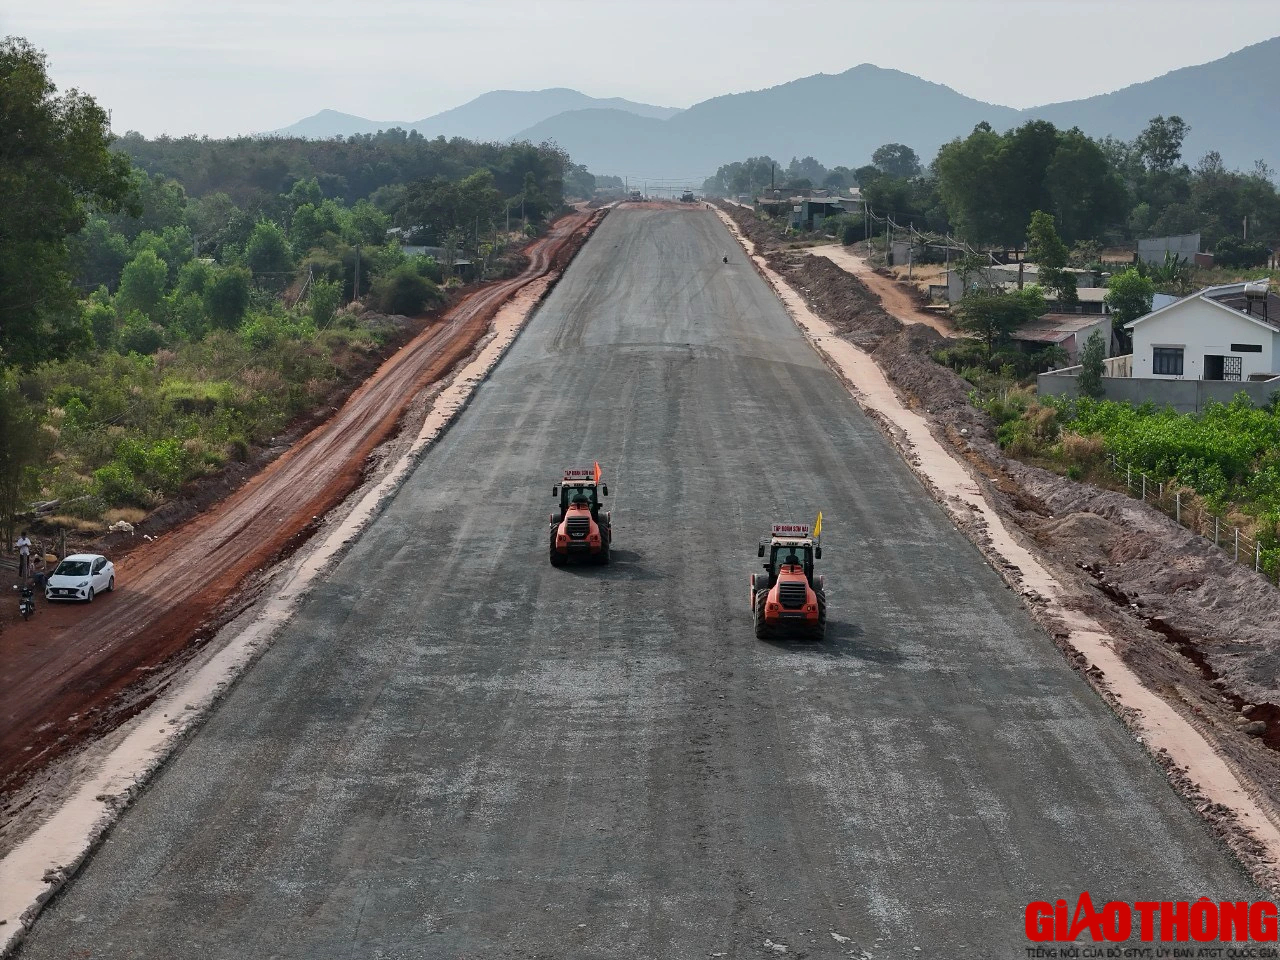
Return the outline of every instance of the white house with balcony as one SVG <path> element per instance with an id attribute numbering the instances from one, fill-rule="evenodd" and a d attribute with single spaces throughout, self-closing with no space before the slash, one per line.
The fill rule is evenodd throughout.
<path id="1" fill-rule="evenodd" d="M 1238 283 L 1207 288 L 1163 306 L 1127 324 L 1133 343 L 1131 378 L 1253 382 L 1280 377 L 1280 297 L 1270 293 L 1266 283 Z"/>

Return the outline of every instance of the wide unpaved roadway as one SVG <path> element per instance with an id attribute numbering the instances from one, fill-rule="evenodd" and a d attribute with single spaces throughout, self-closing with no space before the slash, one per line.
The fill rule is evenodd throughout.
<path id="1" fill-rule="evenodd" d="M 1258 897 L 1193 813 L 949 522 L 814 354 L 711 212 L 624 208 L 609 216 L 464 415 L 278 641 L 111 834 L 108 842 L 32 931 L 21 957 L 777 957 L 768 940 L 799 956 L 1023 956 L 1022 911 L 1028 900 L 1091 893 L 1095 901 Z M 758 537 L 772 520 L 808 521 L 821 507 L 833 627 L 824 646 L 758 643 L 752 635 L 745 591 Z M 610 481 L 616 542 L 614 566 L 553 569 L 546 561 L 545 521 L 559 470 L 600 459 Z"/>

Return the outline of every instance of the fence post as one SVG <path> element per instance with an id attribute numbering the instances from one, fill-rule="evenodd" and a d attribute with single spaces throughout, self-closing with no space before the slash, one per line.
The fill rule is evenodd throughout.
<path id="1" fill-rule="evenodd" d="M 1175 500 L 1176 518 L 1177 522 L 1181 523 L 1180 514 L 1180 491 L 1175 491 Z"/>
<path id="2" fill-rule="evenodd" d="M 1239 527 L 1234 528 L 1234 558 L 1237 563 L 1239 562 Z"/>
<path id="3" fill-rule="evenodd" d="M 1131 490 L 1131 465 L 1126 465 L 1126 487 Z"/>
<path id="4" fill-rule="evenodd" d="M 1220 518 L 1215 515 L 1214 520 L 1215 520 L 1214 531 L 1214 540 L 1215 546 L 1219 546 L 1219 536 Z"/>
<path id="5" fill-rule="evenodd" d="M 1255 540 L 1255 574 L 1260 570 L 1261 562 L 1261 543 Z"/>

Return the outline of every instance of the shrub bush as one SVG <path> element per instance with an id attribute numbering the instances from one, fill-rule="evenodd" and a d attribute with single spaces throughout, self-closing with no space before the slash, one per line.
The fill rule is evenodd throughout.
<path id="1" fill-rule="evenodd" d="M 372 293 L 374 307 L 384 313 L 410 315 L 422 313 L 426 308 L 442 303 L 444 298 L 439 288 L 427 278 L 421 275 L 413 264 L 403 264 L 375 282 Z"/>

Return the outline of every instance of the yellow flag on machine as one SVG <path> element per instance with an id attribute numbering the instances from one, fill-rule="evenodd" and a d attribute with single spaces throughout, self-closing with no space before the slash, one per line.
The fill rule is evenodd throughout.
<path id="1" fill-rule="evenodd" d="M 816 538 L 820 536 L 822 527 L 822 512 L 819 510 L 813 529 L 813 537 Z"/>

